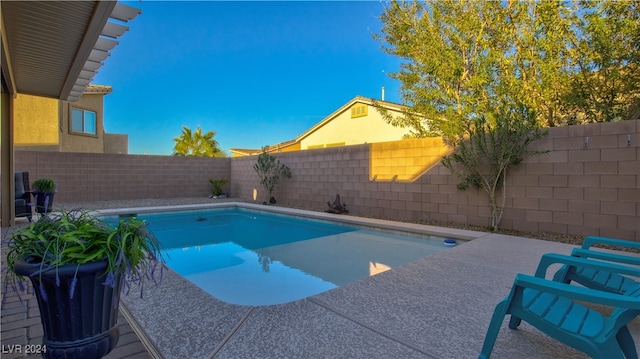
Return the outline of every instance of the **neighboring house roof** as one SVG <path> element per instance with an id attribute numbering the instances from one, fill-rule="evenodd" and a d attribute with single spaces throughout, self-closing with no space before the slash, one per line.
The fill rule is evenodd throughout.
<path id="1" fill-rule="evenodd" d="M 268 152 L 279 152 L 286 147 L 294 145 L 298 143 L 334 119 L 343 112 L 347 110 L 357 103 L 363 103 L 372 106 L 380 106 L 392 110 L 401 111 L 405 111 L 409 108 L 400 104 L 358 96 L 356 96 L 348 102 L 300 135 L 295 139 L 286 141 L 275 145 L 269 146 Z M 243 149 L 231 148 L 231 152 L 241 156 L 256 155 L 262 153 L 262 149 Z"/>
<path id="2" fill-rule="evenodd" d="M 298 142 L 295 140 L 290 140 L 288 141 L 282 142 L 278 144 L 269 146 L 268 145 L 267 153 L 279 152 L 288 147 L 295 145 Z M 262 149 L 249 149 L 231 148 L 230 151 L 235 154 L 242 156 L 258 155 L 262 153 Z"/>
<path id="3" fill-rule="evenodd" d="M 296 140 L 298 142 L 312 134 L 314 132 L 334 119 L 343 112 L 347 110 L 357 103 L 362 103 L 373 106 L 377 105 L 385 108 L 399 111 L 403 111 L 407 109 L 405 106 L 395 103 L 367 98 L 361 96 L 357 96 L 351 100 L 328 116 L 324 119 L 313 126 L 302 134 L 297 137 Z"/>
<path id="4" fill-rule="evenodd" d="M 232 152 L 232 153 L 240 156 L 244 156 L 257 155 L 262 152 L 262 150 L 252 149 L 246 149 L 234 148 L 230 148 L 230 152 Z"/>

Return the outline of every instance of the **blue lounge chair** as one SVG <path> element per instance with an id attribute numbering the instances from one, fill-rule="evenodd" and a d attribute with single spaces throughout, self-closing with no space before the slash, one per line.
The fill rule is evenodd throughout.
<path id="1" fill-rule="evenodd" d="M 556 254 L 545 254 L 541 260 L 535 276 L 518 274 L 509 295 L 496 306 L 487 332 L 479 358 L 489 359 L 504 318 L 507 314 L 511 314 L 509 328 L 516 329 L 523 320 L 555 339 L 586 353 L 592 357 L 612 359 L 619 358 L 638 358 L 634 341 L 626 325 L 640 314 L 640 284 L 628 289 L 623 295 L 547 280 L 544 275 L 549 267 L 554 264 L 573 265 L 579 267 L 589 267 L 621 274 L 628 273 L 629 267 L 620 265 Z M 585 306 L 585 302 L 603 305 L 615 308 L 608 316 L 592 308 Z"/>
<path id="2" fill-rule="evenodd" d="M 572 281 L 579 283 L 587 287 L 614 293 L 623 294 L 628 290 L 640 283 L 640 255 L 629 252 L 608 252 L 597 250 L 593 250 L 592 247 L 597 244 L 603 244 L 611 246 L 636 249 L 640 250 L 640 243 L 617 239 L 593 236 L 587 236 L 584 241 L 581 248 L 577 248 L 572 251 L 572 256 L 577 257 L 590 258 L 615 263 L 620 263 L 634 265 L 636 270 L 629 273 L 627 276 L 604 269 L 597 269 L 590 267 L 582 267 L 570 265 L 565 265 L 558 270 L 554 276 L 554 280 L 559 282 L 568 283 Z"/>

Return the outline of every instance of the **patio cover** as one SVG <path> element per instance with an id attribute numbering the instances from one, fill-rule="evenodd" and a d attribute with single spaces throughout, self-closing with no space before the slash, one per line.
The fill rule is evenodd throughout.
<path id="1" fill-rule="evenodd" d="M 129 29 L 121 23 L 134 19 L 141 11 L 137 9 L 112 1 L 3 1 L 0 7 L 2 98 L 0 105 L 1 111 L 1 141 L 2 155 L 0 161 L 2 211 L 1 226 L 13 225 L 13 175 L 14 169 L 12 104 L 16 94 L 28 94 L 70 101 L 76 101 L 91 82 L 111 50 L 119 43 L 115 40 Z"/>

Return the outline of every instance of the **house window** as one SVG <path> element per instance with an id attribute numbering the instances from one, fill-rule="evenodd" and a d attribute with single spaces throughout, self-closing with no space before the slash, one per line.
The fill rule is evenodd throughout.
<path id="1" fill-rule="evenodd" d="M 368 106 L 365 104 L 357 104 L 359 105 L 354 105 L 351 109 L 351 118 L 363 117 L 368 115 L 367 114 Z"/>
<path id="2" fill-rule="evenodd" d="M 71 131 L 80 133 L 91 134 L 95 135 L 97 126 L 96 119 L 96 112 L 74 108 L 72 108 L 71 121 Z"/>

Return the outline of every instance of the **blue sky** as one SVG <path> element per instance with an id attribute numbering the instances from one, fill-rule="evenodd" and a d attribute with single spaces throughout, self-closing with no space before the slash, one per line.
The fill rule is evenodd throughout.
<path id="1" fill-rule="evenodd" d="M 377 1 L 332 2 L 295 2 L 144 1 L 126 3 L 142 10 L 142 14 L 128 24 L 130 30 L 123 36 L 92 83 L 113 86 L 113 92 L 105 97 L 105 128 L 108 133 L 128 133 L 130 154 L 172 155 L 174 137 L 179 135 L 183 126 L 215 131 L 220 147 L 229 154 L 229 148 L 256 148 L 293 139 L 356 96 L 381 98 L 381 87 L 385 86 L 385 101 L 400 102 L 399 84 L 386 74 L 398 70 L 400 60 L 381 51 L 381 44 L 371 34 L 380 32 L 381 24 L 379 18 L 385 4 Z"/>

